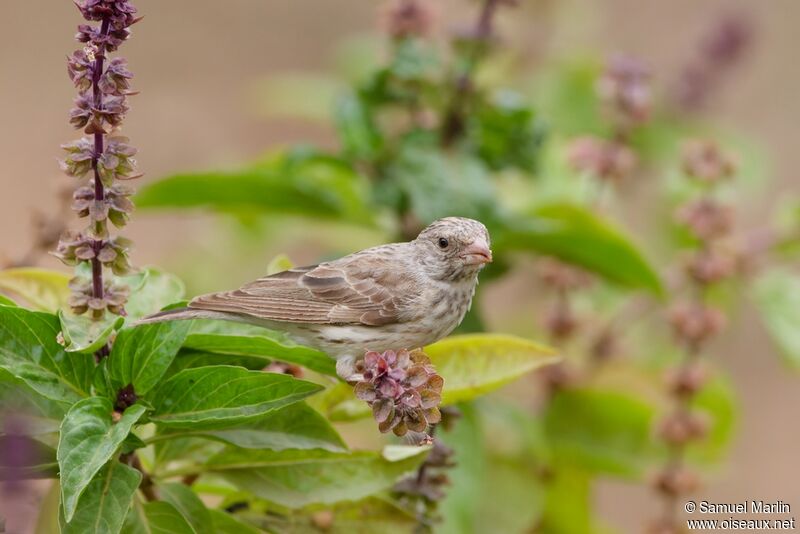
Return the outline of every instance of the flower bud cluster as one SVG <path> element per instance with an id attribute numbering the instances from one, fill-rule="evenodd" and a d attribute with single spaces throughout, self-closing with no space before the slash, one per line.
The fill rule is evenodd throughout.
<path id="1" fill-rule="evenodd" d="M 589 136 L 582 136 L 571 141 L 567 150 L 567 156 L 568 164 L 577 172 L 587 174 L 603 181 L 618 183 L 631 174 L 636 167 L 638 160 L 636 154 L 629 146 L 618 140 L 610 141 L 599 137 Z"/>
<path id="2" fill-rule="evenodd" d="M 430 34 L 436 18 L 430 0 L 396 0 L 388 5 L 383 15 L 385 29 L 393 39 L 401 39 L 413 37 L 426 37 Z"/>
<path id="3" fill-rule="evenodd" d="M 85 19 L 98 24 L 83 24 L 78 27 L 77 40 L 86 45 L 67 58 L 67 72 L 78 92 L 70 117 L 71 124 L 84 132 L 86 136 L 61 146 L 66 154 L 60 166 L 67 175 L 86 181 L 77 187 L 72 196 L 72 209 L 79 217 L 88 219 L 87 227 L 79 232 L 65 232 L 53 254 L 69 265 L 91 263 L 93 280 L 75 279 L 71 285 L 73 293 L 70 304 L 75 313 L 85 313 L 91 309 L 93 318 L 101 319 L 106 311 L 123 315 L 128 290 L 118 284 L 103 280 L 104 267 L 117 276 L 129 273 L 131 269 L 128 257 L 131 243 L 127 239 L 109 236 L 109 221 L 116 229 L 125 226 L 133 209 L 132 189 L 117 182 L 137 178 L 135 156 L 136 152 L 127 139 L 115 134 L 129 109 L 130 81 L 133 77 L 124 58 L 107 58 L 107 53 L 115 51 L 130 35 L 129 27 L 137 21 L 135 7 L 127 0 L 84 0 L 75 3 Z"/>
<path id="4" fill-rule="evenodd" d="M 363 378 L 355 384 L 354 389 L 356 396 L 370 405 L 381 432 L 392 431 L 395 435 L 403 436 L 410 430 L 416 432 L 425 432 L 429 425 L 438 423 L 442 418 L 438 407 L 441 401 L 441 393 L 444 381 L 436 372 L 426 354 L 419 349 L 411 351 L 405 350 L 396 351 L 390 350 L 380 353 L 373 351 L 367 352 L 364 358 L 356 364 L 356 370 Z"/>
<path id="5" fill-rule="evenodd" d="M 596 89 L 604 108 L 612 120 L 620 127 L 625 129 L 643 123 L 650 117 L 652 109 L 652 95 L 649 68 L 642 62 L 636 58 L 622 55 L 616 55 L 609 60 L 604 71 L 597 83 Z"/>

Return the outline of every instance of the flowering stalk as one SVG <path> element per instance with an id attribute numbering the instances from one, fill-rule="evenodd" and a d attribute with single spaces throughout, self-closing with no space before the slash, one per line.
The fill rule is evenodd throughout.
<path id="1" fill-rule="evenodd" d="M 460 138 L 465 130 L 466 123 L 465 119 L 467 99 L 473 88 L 473 83 L 472 79 L 479 62 L 494 38 L 493 27 L 494 17 L 499 7 L 504 4 L 511 6 L 516 5 L 517 0 L 483 0 L 482 6 L 473 28 L 467 31 L 462 37 L 466 51 L 463 63 L 463 69 L 456 77 L 453 97 L 445 113 L 442 124 L 442 143 L 445 147 L 450 146 Z"/>
<path id="2" fill-rule="evenodd" d="M 90 223 L 81 232 L 67 232 L 62 236 L 54 254 L 68 265 L 89 264 L 92 277 L 88 280 L 78 275 L 70 283 L 72 294 L 68 302 L 74 313 L 81 315 L 90 311 L 92 320 L 102 320 L 107 312 L 119 315 L 125 315 L 124 305 L 130 289 L 104 276 L 104 268 L 116 275 L 125 275 L 131 268 L 128 259 L 130 241 L 121 237 L 111 237 L 108 222 L 119 229 L 126 224 L 133 205 L 129 198 L 134 191 L 116 181 L 137 178 L 134 156 L 136 152 L 126 138 L 112 135 L 118 130 L 128 109 L 127 101 L 132 73 L 127 70 L 127 60 L 118 57 L 106 62 L 108 53 L 115 51 L 130 35 L 129 27 L 140 19 L 135 18 L 136 8 L 127 0 L 84 0 L 76 5 L 87 21 L 100 23 L 79 25 L 76 39 L 85 44 L 83 49 L 75 51 L 68 59 L 68 73 L 78 92 L 70 121 L 75 128 L 82 129 L 86 136 L 62 146 L 67 154 L 61 164 L 62 170 L 68 175 L 81 180 L 89 176 L 88 183 L 78 187 L 73 194 L 72 208 L 81 218 L 88 217 Z"/>
<path id="3" fill-rule="evenodd" d="M 611 125 L 611 138 L 607 139 L 597 136 L 584 136 L 573 139 L 568 148 L 568 162 L 573 169 L 594 179 L 600 184 L 599 192 L 607 185 L 617 185 L 634 173 L 638 163 L 637 155 L 630 145 L 630 134 L 632 129 L 646 122 L 651 115 L 652 95 L 649 70 L 643 63 L 632 57 L 619 55 L 611 58 L 607 63 L 603 73 L 597 82 L 596 89 L 603 111 Z"/>
<path id="4" fill-rule="evenodd" d="M 703 37 L 689 63 L 682 69 L 672 96 L 681 110 L 685 112 L 700 110 L 706 106 L 725 75 L 746 53 L 752 42 L 753 29 L 750 20 L 745 13 L 729 13 L 714 22 L 714 24 Z"/>
<path id="5" fill-rule="evenodd" d="M 684 350 L 683 362 L 668 375 L 668 385 L 673 404 L 671 413 L 661 420 L 657 430 L 659 438 L 667 445 L 669 456 L 666 464 L 655 477 L 654 484 L 664 500 L 664 514 L 652 527 L 652 532 L 665 534 L 680 531 L 676 518 L 678 498 L 697 489 L 698 480 L 694 472 L 687 467 L 684 461 L 686 448 L 692 442 L 702 439 L 707 431 L 707 422 L 700 414 L 692 410 L 693 399 L 708 379 L 701 361 L 706 345 L 724 326 L 725 318 L 722 312 L 710 306 L 705 297 L 710 287 L 734 275 L 738 264 L 737 254 L 726 245 L 733 227 L 733 209 L 715 198 L 714 191 L 719 183 L 733 174 L 733 165 L 714 143 L 693 140 L 684 148 L 684 171 L 692 179 L 705 187 L 705 193 L 683 206 L 677 214 L 677 220 L 687 228 L 699 244 L 687 257 L 684 265 L 685 275 L 690 287 L 690 297 L 673 305 L 670 314 L 670 320 L 675 337 Z"/>

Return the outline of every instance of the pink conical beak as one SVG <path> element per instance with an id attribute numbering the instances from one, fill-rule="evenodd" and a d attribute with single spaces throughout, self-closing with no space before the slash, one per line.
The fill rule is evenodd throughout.
<path id="1" fill-rule="evenodd" d="M 478 238 L 465 248 L 462 253 L 465 263 L 469 265 L 475 265 L 484 264 L 492 262 L 492 253 L 486 240 L 482 238 Z"/>

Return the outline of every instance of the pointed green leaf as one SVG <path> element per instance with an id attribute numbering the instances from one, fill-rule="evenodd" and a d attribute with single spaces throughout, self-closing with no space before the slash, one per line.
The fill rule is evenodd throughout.
<path id="1" fill-rule="evenodd" d="M 20 299 L 35 309 L 42 311 L 54 312 L 65 305 L 70 293 L 68 283 L 71 277 L 67 274 L 61 272 L 35 268 L 15 268 L 0 271 L 0 292 L 6 292 L 12 296 Z"/>
<path id="2" fill-rule="evenodd" d="M 335 360 L 319 350 L 298 345 L 290 340 L 286 334 L 250 325 L 203 320 L 196 321 L 183 346 L 188 349 L 228 355 L 261 357 L 267 360 L 278 360 L 299 365 L 320 373 L 336 377 Z"/>
<path id="3" fill-rule="evenodd" d="M 78 315 L 59 309 L 58 316 L 60 321 L 65 350 L 69 352 L 78 352 L 93 354 L 105 345 L 112 333 L 124 324 L 125 318 L 107 313 L 101 320 L 96 321 L 87 315 Z"/>
<path id="4" fill-rule="evenodd" d="M 519 377 L 543 366 L 552 364 L 560 360 L 552 349 L 522 338 L 497 334 L 468 334 L 447 338 L 425 348 L 425 352 L 429 356 L 437 371 L 444 379 L 442 404 L 450 404 L 471 399 L 494 390 Z"/>
<path id="5" fill-rule="evenodd" d="M 647 290 L 660 295 L 663 290 L 658 274 L 631 241 L 619 230 L 584 207 L 567 204 L 549 204 L 537 208 L 527 219 L 517 218 L 507 221 L 493 232 L 493 244 L 497 250 L 529 250 L 559 258 L 582 267 L 620 285 Z"/>
<path id="6" fill-rule="evenodd" d="M 40 418 L 49 422 L 50 426 L 55 425 L 53 432 L 57 432 L 60 423 L 70 406 L 68 402 L 56 401 L 43 396 L 31 388 L 23 381 L 17 378 L 8 371 L 0 367 L 0 404 L 4 407 L 6 414 L 12 413 L 23 414 L 26 418 L 31 417 Z"/>
<path id="7" fill-rule="evenodd" d="M 105 398 L 91 397 L 80 401 L 73 405 L 62 423 L 57 453 L 62 487 L 62 502 L 66 522 L 71 521 L 76 510 L 78 500 L 95 475 L 114 454 L 131 431 L 132 426 L 145 413 L 145 407 L 137 404 L 128 408 L 116 424 L 112 418 L 113 407 L 111 401 Z"/>
<path id="8" fill-rule="evenodd" d="M 383 455 L 370 452 L 336 453 L 319 450 L 256 451 L 230 448 L 211 458 L 205 468 L 221 475 L 236 486 L 264 499 L 291 508 L 296 508 L 317 503 L 329 504 L 338 502 L 358 500 L 389 488 L 402 476 L 412 472 L 424 461 L 428 448 L 395 446 L 386 448 Z"/>
<path id="9" fill-rule="evenodd" d="M 143 187 L 135 199 L 138 208 L 209 208 L 217 211 L 243 213 L 252 212 L 298 214 L 319 218 L 343 220 L 360 223 L 371 223 L 373 216 L 369 208 L 368 185 L 346 162 L 330 156 L 299 151 L 294 153 L 278 155 L 267 160 L 238 170 L 194 173 L 173 175 Z"/>
<path id="10" fill-rule="evenodd" d="M 185 518 L 172 504 L 162 501 L 149 502 L 144 504 L 137 501 L 126 517 L 122 532 L 124 534 L 197 534 Z"/>
<path id="11" fill-rule="evenodd" d="M 7 306 L 18 306 L 16 302 L 15 302 L 11 299 L 1 294 L 0 295 L 0 305 Z"/>
<path id="12" fill-rule="evenodd" d="M 93 479 L 79 500 L 77 510 L 71 521 L 61 525 L 61 534 L 114 534 L 120 532 L 125 518 L 131 506 L 137 488 L 141 480 L 141 473 L 115 460 L 111 460 Z"/>
<path id="13" fill-rule="evenodd" d="M 119 332 L 108 360 L 108 371 L 113 386 L 117 388 L 132 384 L 137 395 L 144 395 L 157 385 L 180 349 L 191 325 L 191 321 L 173 321 L 143 325 L 124 329 Z"/>
<path id="14" fill-rule="evenodd" d="M 218 534 L 261 534 L 264 532 L 248 524 L 235 519 L 231 514 L 218 510 L 210 510 L 214 531 Z"/>
<path id="15" fill-rule="evenodd" d="M 204 504 L 191 488 L 181 483 L 168 483 L 158 486 L 158 491 L 161 499 L 173 505 L 181 514 L 198 534 L 215 534 L 210 513 Z"/>
<path id="16" fill-rule="evenodd" d="M 326 416 L 330 421 L 337 422 L 342 422 L 358 420 L 372 415 L 372 411 L 369 405 L 356 397 L 353 390 L 353 386 L 345 382 L 338 382 L 321 393 L 308 400 L 308 404 Z"/>
<path id="17" fill-rule="evenodd" d="M 181 299 L 184 293 L 184 287 L 181 281 L 176 277 L 153 268 L 146 268 L 134 274 L 115 278 L 120 283 L 130 287 L 131 295 L 125 306 L 126 318 L 108 313 L 99 322 L 86 315 L 76 315 L 64 310 L 58 311 L 67 352 L 82 352 L 92 354 L 107 343 L 112 334 L 126 323 L 130 323 L 145 316 L 156 312 L 165 306 Z M 88 273 L 79 272 L 79 276 L 88 276 Z"/>
<path id="18" fill-rule="evenodd" d="M 210 366 L 180 371 L 161 384 L 151 398 L 156 408 L 151 420 L 163 426 L 177 428 L 191 428 L 195 430 L 228 426 L 235 421 L 253 420 L 274 410 L 299 401 L 308 396 L 321 390 L 322 386 L 309 382 L 295 379 L 291 376 L 247 370 L 239 367 L 225 366 Z"/>
<path id="19" fill-rule="evenodd" d="M 761 314 L 761 318 L 776 345 L 787 363 L 795 368 L 800 368 L 800 276 L 784 270 L 773 269 L 762 274 L 758 279 L 755 286 L 755 300 Z"/>
<path id="20" fill-rule="evenodd" d="M 651 436 L 655 414 L 653 407 L 630 395 L 613 391 L 587 390 L 561 391 L 555 396 L 544 414 L 545 431 L 556 462 L 562 462 L 572 466 L 580 466 L 584 471 L 616 474 L 626 476 L 634 476 L 641 472 L 653 455 Z"/>
<path id="21" fill-rule="evenodd" d="M 335 430 L 324 417 L 304 403 L 296 403 L 268 414 L 252 422 L 238 423 L 233 427 L 213 430 L 179 430 L 173 433 L 177 437 L 203 437 L 220 441 L 243 448 L 279 450 L 292 449 L 323 449 L 338 453 L 348 448 Z M 171 434 L 164 434 L 165 438 Z"/>
<path id="22" fill-rule="evenodd" d="M 15 307 L 0 307 L 0 367 L 16 377 L 43 397 L 59 402 L 72 403 L 88 395 L 94 369 L 94 360 L 90 354 L 68 354 L 57 342 L 60 325 L 56 316 Z"/>
<path id="23" fill-rule="evenodd" d="M 124 283 L 131 288 L 131 295 L 125 306 L 128 323 L 159 311 L 166 306 L 181 300 L 184 296 L 185 290 L 183 282 L 176 276 L 153 267 L 148 267 L 132 275 L 120 278 L 120 282 Z"/>

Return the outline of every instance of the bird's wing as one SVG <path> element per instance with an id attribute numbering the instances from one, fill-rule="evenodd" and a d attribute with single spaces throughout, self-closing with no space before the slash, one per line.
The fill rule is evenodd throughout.
<path id="1" fill-rule="evenodd" d="M 299 323 L 383 325 L 405 321 L 403 305 L 419 295 L 416 284 L 406 269 L 400 268 L 387 258 L 367 258 L 362 256 L 354 261 L 339 261 L 308 267 L 289 270 L 259 279 L 234 291 L 210 294 L 198 297 L 189 304 L 190 308 L 238 313 L 268 320 Z"/>

